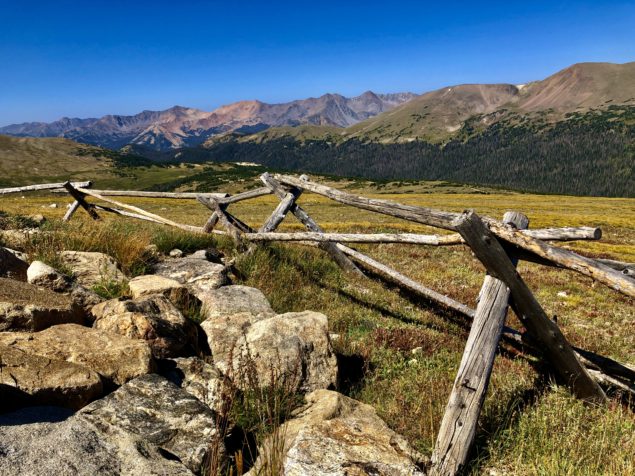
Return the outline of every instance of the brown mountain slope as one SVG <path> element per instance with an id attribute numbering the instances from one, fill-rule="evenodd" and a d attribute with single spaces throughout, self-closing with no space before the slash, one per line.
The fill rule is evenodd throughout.
<path id="1" fill-rule="evenodd" d="M 635 62 L 622 64 L 602 63 L 581 63 L 573 65 L 543 80 L 528 84 L 521 92 L 522 98 L 518 104 L 519 109 L 526 111 L 536 111 L 550 109 L 563 112 L 600 107 L 610 104 L 635 104 Z"/>
<path id="2" fill-rule="evenodd" d="M 606 107 L 612 104 L 626 104 L 635 105 L 635 62 L 622 64 L 600 63 L 580 63 L 569 67 L 543 80 L 523 85 L 502 84 L 494 85 L 463 85 L 443 88 L 420 96 L 388 112 L 369 119 L 346 129 L 343 136 L 386 142 L 406 142 L 414 140 L 425 140 L 433 142 L 442 142 L 452 137 L 469 117 L 481 115 L 488 117 L 476 117 L 484 125 L 490 124 L 512 112 L 531 115 L 543 111 L 550 112 L 543 117 L 553 121 L 562 119 L 565 113 Z"/>

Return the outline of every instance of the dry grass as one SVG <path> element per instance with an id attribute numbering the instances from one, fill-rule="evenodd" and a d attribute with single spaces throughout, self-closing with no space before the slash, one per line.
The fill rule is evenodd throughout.
<path id="1" fill-rule="evenodd" d="M 374 406 L 391 427 L 405 436 L 418 450 L 431 451 L 461 355 L 467 330 L 464 322 L 373 280 L 345 278 L 326 254 L 314 248 L 271 245 L 263 248 L 238 264 L 242 282 L 262 289 L 278 312 L 312 309 L 329 315 L 331 331 L 341 336 L 334 343 L 343 363 L 342 389 L 348 394 Z M 566 392 L 542 380 L 533 360 L 522 355 L 499 355 L 479 426 L 472 473 L 499 474 L 633 474 L 634 434 L 634 412 L 618 405 L 590 409 L 582 406 Z M 605 234 L 601 241 L 572 243 L 564 245 L 588 255 L 635 262 L 635 199 L 561 197 L 508 193 L 485 195 L 449 193 L 378 194 L 374 195 L 407 203 L 457 211 L 473 207 L 479 214 L 500 217 L 506 210 L 521 210 L 529 216 L 532 228 L 554 226 L 601 226 Z M 549 315 L 556 315 L 564 334 L 575 344 L 635 366 L 635 302 L 576 273 L 521 262 L 519 270 Z M 423 284 L 473 306 L 483 279 L 484 268 L 462 247 L 431 248 L 413 245 L 369 245 L 356 247 Z M 64 238 L 49 243 L 53 250 L 72 245 L 112 253 L 131 271 L 143 266 L 142 247 L 165 237 L 163 248 L 190 243 L 194 238 L 171 236 L 164 228 L 114 219 L 96 227 L 79 213 L 70 224 L 52 227 Z M 300 202 L 315 219 L 329 231 L 402 231 L 434 232 L 430 228 L 342 206 L 306 193 Z M 132 203 L 174 220 L 201 225 L 210 212 L 192 201 L 125 199 Z M 65 210 L 42 208 L 53 201 L 61 203 L 69 199 L 42 195 L 30 201 L 16 196 L 1 198 L 0 209 L 19 214 L 43 213 L 60 218 Z M 256 227 L 272 212 L 276 202 L 273 197 L 267 197 L 231 206 L 231 212 Z M 302 229 L 291 217 L 284 222 L 284 230 Z M 219 245 L 232 254 L 230 241 L 220 240 Z M 415 347 L 424 348 L 418 356 L 409 352 Z M 512 315 L 508 321 L 515 326 L 520 325 Z M 43 253 L 48 245 L 36 247 Z"/>

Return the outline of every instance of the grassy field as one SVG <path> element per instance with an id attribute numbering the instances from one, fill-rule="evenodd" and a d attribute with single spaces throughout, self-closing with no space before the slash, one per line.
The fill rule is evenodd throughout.
<path id="1" fill-rule="evenodd" d="M 249 258 L 238 261 L 239 281 L 262 289 L 278 312 L 313 309 L 329 316 L 342 374 L 341 391 L 374 406 L 387 423 L 425 454 L 431 451 L 469 329 L 464 322 L 373 280 L 345 276 L 327 256 L 317 249 L 298 246 L 274 245 L 261 248 Z M 541 362 L 508 350 L 498 355 L 480 424 L 470 474 L 559 475 L 635 474 L 635 413 L 614 400 L 607 408 L 584 407 L 545 375 Z M 442 183 L 379 184 L 338 180 L 336 187 L 405 203 L 457 211 L 472 208 L 482 215 L 501 217 L 506 210 L 519 210 L 530 216 L 530 227 L 599 225 L 605 233 L 601 241 L 563 244 L 586 255 L 635 262 L 635 200 L 537 195 L 474 189 Z M 565 335 L 575 344 L 635 366 L 635 301 L 573 272 L 520 263 L 519 270 L 549 315 L 556 316 Z M 153 241 L 166 251 L 172 247 L 197 248 L 214 238 L 197 238 L 153 225 L 115 218 L 96 224 L 88 220 L 80 210 L 70 224 L 57 223 L 70 199 L 63 195 L 14 195 L 0 198 L 0 211 L 25 215 L 41 213 L 50 218 L 53 236 L 44 239 L 49 251 L 44 258 L 54 262 L 55 251 L 67 247 L 105 251 L 118 258 L 130 275 L 144 272 L 143 246 Z M 473 306 L 485 271 L 463 246 L 440 248 L 394 244 L 356 247 L 427 286 Z M 347 207 L 307 193 L 299 201 L 327 231 L 410 231 L 433 232 L 430 228 Z M 195 201 L 121 199 L 182 223 L 201 225 L 210 213 Z M 256 228 L 272 211 L 277 200 L 270 196 L 230 206 L 230 211 Z M 248 181 L 234 184 L 222 191 L 235 191 L 253 186 Z M 298 230 L 302 228 L 289 216 L 281 229 Z M 234 253 L 230 241 L 222 239 L 216 243 L 228 254 Z M 41 243 L 27 246 L 27 251 L 42 253 Z M 511 314 L 508 322 L 519 328 L 518 320 Z"/>

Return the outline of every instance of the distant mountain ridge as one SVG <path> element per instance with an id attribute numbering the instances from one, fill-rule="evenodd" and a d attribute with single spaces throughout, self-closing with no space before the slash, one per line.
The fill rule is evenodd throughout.
<path id="1" fill-rule="evenodd" d="M 378 94 L 368 91 L 359 96 L 350 98 L 335 94 L 326 94 L 320 97 L 275 104 L 269 104 L 259 101 L 242 101 L 224 106 L 210 112 L 178 106 L 162 111 L 145 111 L 131 116 L 109 115 L 98 118 L 65 118 L 49 123 L 36 122 L 10 125 L 0 128 L 1 134 L 25 137 L 63 137 L 90 144 L 117 149 L 127 145 L 141 146 L 156 150 L 165 150 L 198 145 L 216 134 L 237 131 L 245 133 L 257 132 L 272 127 L 308 124 L 347 127 L 393 108 L 415 97 L 413 93 Z"/>

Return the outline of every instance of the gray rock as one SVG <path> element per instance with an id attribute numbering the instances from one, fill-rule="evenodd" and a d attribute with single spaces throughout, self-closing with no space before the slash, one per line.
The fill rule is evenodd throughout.
<path id="1" fill-rule="evenodd" d="M 83 314 L 91 324 L 94 320 L 94 316 L 92 316 L 91 311 L 94 306 L 104 301 L 104 299 L 92 290 L 87 289 L 81 285 L 75 283 L 71 289 L 70 296 L 76 307 L 82 310 Z"/>
<path id="2" fill-rule="evenodd" d="M 73 277 L 82 285 L 89 288 L 103 283 L 112 281 L 117 282 L 124 282 L 127 277 L 121 272 L 117 263 L 113 258 L 103 253 L 95 252 L 64 251 L 60 253 L 61 260 L 73 271 Z"/>
<path id="3" fill-rule="evenodd" d="M 0 241 L 6 246 L 17 249 L 23 249 L 28 244 L 32 237 L 32 236 L 41 232 L 41 230 L 36 228 L 25 228 L 23 229 L 18 229 L 0 230 Z"/>
<path id="4" fill-rule="evenodd" d="M 416 466 L 415 461 L 422 463 L 424 458 L 413 450 L 404 438 L 394 432 L 377 415 L 372 407 L 332 391 L 318 390 L 306 396 L 307 404 L 297 412 L 296 417 L 286 422 L 278 433 L 284 437 L 284 457 L 280 474 L 287 476 L 302 476 L 306 475 L 319 476 L 412 476 L 425 474 Z M 273 454 L 270 437 L 260 449 L 260 455 L 254 467 L 247 475 L 256 476 L 269 455 Z"/>
<path id="5" fill-rule="evenodd" d="M 92 423 L 105 433 L 110 434 L 117 430 L 132 433 L 176 456 L 191 470 L 197 473 L 201 472 L 202 466 L 213 439 L 217 433 L 215 426 L 216 414 L 200 401 L 158 375 L 153 374 L 134 379 L 106 397 L 96 401 L 81 410 L 79 414 L 82 418 Z"/>
<path id="6" fill-rule="evenodd" d="M 29 353 L 57 360 L 62 360 L 83 366 L 99 374 L 107 385 L 120 385 L 133 378 L 153 372 L 155 367 L 150 348 L 146 342 L 142 340 L 131 339 L 117 335 L 74 324 L 62 324 L 34 333 L 8 332 L 0 332 L 0 343 Z"/>
<path id="7" fill-rule="evenodd" d="M 0 475 L 5 476 L 25 475 L 34 476 L 92 476 L 96 475 L 117 476 L 122 475 L 133 476 L 140 475 L 191 476 L 193 473 L 173 457 L 138 436 L 116 428 L 109 428 L 107 432 L 102 431 L 98 426 L 79 415 L 70 416 L 55 409 L 36 407 L 0 416 Z"/>
<path id="8" fill-rule="evenodd" d="M 248 328 L 243 337 L 239 339 L 233 356 L 234 374 L 240 375 L 240 369 L 250 365 L 255 366 L 256 372 L 260 378 L 259 385 L 266 386 L 273 384 L 267 377 L 272 373 L 279 378 L 285 376 L 294 380 L 298 389 L 308 392 L 318 389 L 334 388 L 337 380 L 337 360 L 330 343 L 327 317 L 323 314 L 310 311 L 295 313 L 288 313 L 257 321 Z M 236 382 L 241 386 L 246 382 Z M 252 381 L 245 383 L 252 386 Z"/>
<path id="9" fill-rule="evenodd" d="M 97 305 L 90 311 L 95 318 L 93 328 L 103 331 L 124 336 L 133 339 L 142 339 L 148 342 L 156 359 L 192 355 L 197 351 L 198 333 L 195 324 L 184 317 L 178 309 L 163 295 L 156 294 L 132 300 L 113 299 Z"/>
<path id="10" fill-rule="evenodd" d="M 84 323 L 84 316 L 82 311 L 73 303 L 72 299 L 68 296 L 43 289 L 25 282 L 0 277 L 0 332 L 11 331 L 24 331 L 33 332 L 42 330 L 54 325 L 69 323 L 75 323 L 80 324 Z"/>
<path id="11" fill-rule="evenodd" d="M 13 252 L 6 248 L 0 247 L 0 277 L 10 278 L 23 281 L 26 281 L 29 264 L 24 260 L 15 255 Z"/>
<path id="12" fill-rule="evenodd" d="M 69 277 L 63 275 L 50 266 L 40 261 L 33 261 L 27 270 L 27 281 L 31 284 L 49 289 L 53 291 L 60 292 L 68 291 L 71 289 L 72 283 Z"/>
<path id="13" fill-rule="evenodd" d="M 201 299 L 203 306 L 202 312 L 205 318 L 209 318 L 230 316 L 241 313 L 248 313 L 255 316 L 268 317 L 275 315 L 268 300 L 260 290 L 251 287 L 240 285 L 231 285 L 212 290 L 202 295 Z"/>
<path id="14" fill-rule="evenodd" d="M 201 295 L 202 305 L 202 313 L 205 319 L 200 325 L 205 333 L 215 364 L 224 372 L 228 370 L 226 364 L 230 359 L 237 342 L 252 324 L 266 318 L 274 316 L 275 314 L 264 294 L 258 289 L 240 285 L 234 285 L 218 288 Z"/>
<path id="15" fill-rule="evenodd" d="M 168 258 L 158 263 L 153 266 L 153 273 L 162 276 L 173 279 L 187 286 L 191 293 L 198 298 L 202 300 L 202 295 L 221 286 L 225 285 L 228 281 L 226 268 L 222 265 L 208 262 L 204 260 L 186 257 L 187 258 Z"/>
<path id="16" fill-rule="evenodd" d="M 213 410 L 220 412 L 222 404 L 223 378 L 215 366 L 197 357 L 188 357 L 184 358 L 166 359 L 161 362 L 161 374 L 171 382 L 178 386 L 204 403 Z"/>
<path id="17" fill-rule="evenodd" d="M 63 361 L 31 354 L 6 345 L 0 345 L 0 398 L 4 411 L 11 408 L 16 408 L 27 405 L 55 405 L 77 409 L 81 408 L 102 394 L 103 388 L 99 375 L 84 367 Z"/>
<path id="18" fill-rule="evenodd" d="M 166 296 L 174 305 L 181 309 L 184 309 L 189 307 L 200 306 L 200 301 L 192 295 L 186 286 L 173 279 L 157 275 L 145 275 L 133 278 L 128 283 L 131 295 L 135 299 L 147 296 L 159 294 Z"/>
<path id="19" fill-rule="evenodd" d="M 169 256 L 175 258 L 180 258 L 184 256 L 184 252 L 182 250 L 178 249 L 173 249 L 169 252 Z"/>
<path id="20" fill-rule="evenodd" d="M 211 248 L 199 250 L 189 255 L 188 258 L 201 259 L 209 261 L 214 263 L 223 264 L 222 259 L 222 254 L 217 249 Z"/>

